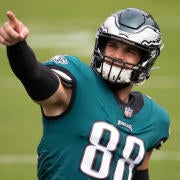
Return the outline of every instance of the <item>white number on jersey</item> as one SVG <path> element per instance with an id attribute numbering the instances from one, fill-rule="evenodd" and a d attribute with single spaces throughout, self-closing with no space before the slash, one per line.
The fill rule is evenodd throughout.
<path id="1" fill-rule="evenodd" d="M 108 177 L 110 173 L 112 166 L 111 168 L 111 164 L 113 161 L 113 157 L 114 151 L 116 151 L 117 150 L 119 145 L 123 146 L 122 156 L 123 157 L 118 160 L 114 171 L 114 175 L 113 180 L 124 180 L 125 168 L 129 167 L 127 173 L 128 171 L 127 179 L 130 180 L 132 177 L 132 171 L 135 165 L 139 164 L 142 160 L 145 154 L 144 144 L 142 140 L 136 137 L 132 136 L 127 136 L 126 139 L 125 144 L 120 144 L 121 140 L 121 135 L 118 130 L 114 126 L 109 124 L 105 122 L 96 122 L 93 126 L 90 134 L 89 141 L 90 144 L 86 146 L 81 162 L 80 167 L 81 171 L 90 176 L 96 178 L 103 179 Z M 109 133 L 109 137 L 108 141 L 104 144 L 100 143 L 105 133 Z M 97 170 L 94 166 L 94 165 L 98 157 L 98 154 L 101 154 L 101 158 L 100 163 Z M 132 158 L 134 152 L 135 146 L 138 150 L 138 152 L 134 155 L 136 156 Z"/>

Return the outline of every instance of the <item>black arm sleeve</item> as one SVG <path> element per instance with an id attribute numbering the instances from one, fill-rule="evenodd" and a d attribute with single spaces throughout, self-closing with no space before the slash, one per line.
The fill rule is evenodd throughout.
<path id="1" fill-rule="evenodd" d="M 149 174 L 148 169 L 144 169 L 146 170 L 136 170 L 135 174 L 134 175 L 133 180 L 149 180 Z"/>
<path id="2" fill-rule="evenodd" d="M 49 97 L 57 90 L 59 85 L 59 81 L 57 77 L 49 68 L 37 61 L 35 55 L 32 50 L 27 44 L 26 41 L 22 41 L 12 46 L 7 46 L 7 54 L 9 61 L 11 67 L 16 76 L 20 79 L 30 97 L 34 100 L 38 100 L 38 101 L 47 99 Z"/>

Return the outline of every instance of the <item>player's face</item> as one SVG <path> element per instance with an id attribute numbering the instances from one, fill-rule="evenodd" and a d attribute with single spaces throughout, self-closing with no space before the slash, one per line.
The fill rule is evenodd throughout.
<path id="1" fill-rule="evenodd" d="M 112 59 L 108 58 L 109 57 L 117 59 L 119 59 L 124 62 L 128 63 L 131 63 L 126 65 L 127 68 L 132 68 L 131 65 L 129 65 L 131 64 L 136 65 L 137 65 L 141 58 L 142 53 L 141 50 L 133 46 L 117 40 L 112 39 L 108 41 L 105 48 L 105 56 L 109 56 L 105 58 L 105 61 L 111 63 Z M 114 65 L 118 66 L 122 66 L 120 61 L 116 61 L 115 60 Z"/>

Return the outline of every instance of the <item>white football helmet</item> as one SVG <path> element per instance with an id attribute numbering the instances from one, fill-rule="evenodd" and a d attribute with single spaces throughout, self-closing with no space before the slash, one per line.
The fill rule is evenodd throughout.
<path id="1" fill-rule="evenodd" d="M 138 84 L 142 83 L 149 78 L 152 67 L 156 59 L 159 55 L 162 47 L 162 38 L 159 27 L 151 15 L 145 11 L 133 8 L 129 8 L 124 10 L 119 11 L 113 14 L 105 20 L 105 22 L 101 25 L 96 34 L 96 38 L 94 50 L 93 52 L 91 66 L 103 79 L 116 86 L 124 84 L 125 85 L 134 84 Z M 143 51 L 142 57 L 140 61 L 137 65 L 131 65 L 132 68 L 124 68 L 128 63 L 123 62 L 121 59 L 116 59 L 111 57 L 107 57 L 112 60 L 111 64 L 104 61 L 105 57 L 104 52 L 105 46 L 109 39 L 115 39 L 126 43 L 135 46 Z M 122 67 L 113 66 L 117 60 L 122 64 Z"/>

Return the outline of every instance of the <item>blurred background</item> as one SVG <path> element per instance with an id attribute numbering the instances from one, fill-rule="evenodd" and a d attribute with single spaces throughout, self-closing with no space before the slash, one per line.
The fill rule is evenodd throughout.
<path id="1" fill-rule="evenodd" d="M 127 1 L 113 0 L 109 1 L 103 0 L 75 0 L 57 0 L 45 1 L 39 0 L 23 1 L 19 0 L 13 1 L 11 0 L 1 1 L 0 10 L 0 25 L 2 25 L 7 19 L 5 14 L 7 10 L 12 10 L 21 21 L 28 26 L 30 30 L 30 34 L 27 40 L 35 52 L 39 61 L 43 62 L 57 54 L 64 54 L 75 55 L 88 64 L 90 63 L 91 55 L 94 46 L 95 32 L 104 20 L 115 11 L 129 7 L 136 7 L 148 11 L 154 16 L 160 27 L 163 35 L 163 40 L 165 45 L 161 55 L 154 66 L 160 67 L 160 70 L 152 72 L 150 79 L 142 86 L 133 88 L 150 96 L 167 109 L 171 117 L 171 134 L 169 139 L 163 146 L 160 151 L 155 150 L 150 163 L 150 179 L 155 180 L 160 179 L 167 180 L 171 179 L 176 180 L 180 179 L 180 171 L 177 170 L 180 168 L 180 126 L 178 104 L 180 97 L 178 93 L 180 90 L 180 61 L 178 56 L 179 42 L 180 38 L 179 34 L 180 30 L 180 1 L 174 0 L 172 2 L 165 0 L 147 0 L 125 0 Z M 5 47 L 0 44 L 0 179 L 9 180 L 18 180 L 22 179 L 29 180 L 36 180 L 36 148 L 39 142 L 42 132 L 40 108 L 31 101 L 21 84 L 16 78 L 10 70 L 6 55 Z"/>

